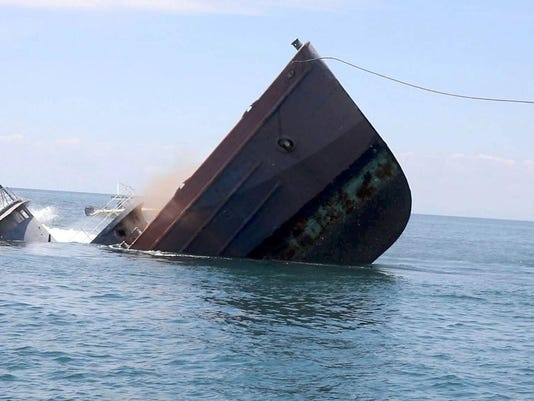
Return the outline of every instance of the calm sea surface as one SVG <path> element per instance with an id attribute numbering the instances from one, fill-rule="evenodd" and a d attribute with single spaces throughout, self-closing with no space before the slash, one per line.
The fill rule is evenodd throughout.
<path id="1" fill-rule="evenodd" d="M 523 222 L 414 215 L 401 239 L 372 266 L 346 268 L 129 253 L 91 245 L 82 231 L 96 223 L 83 215 L 84 206 L 104 204 L 109 198 L 102 195 L 25 190 L 15 190 L 19 195 L 32 199 L 31 208 L 59 240 L 72 242 L 24 245 L 0 244 L 0 400 L 458 400 L 534 400 L 534 222 Z"/>

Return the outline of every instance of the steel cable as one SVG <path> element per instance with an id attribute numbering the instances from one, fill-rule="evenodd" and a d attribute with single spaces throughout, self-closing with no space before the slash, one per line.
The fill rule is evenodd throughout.
<path id="1" fill-rule="evenodd" d="M 394 78 L 390 76 L 373 71 L 359 66 L 336 57 L 328 56 L 320 57 L 304 60 L 295 60 L 294 63 L 302 63 L 311 62 L 319 60 L 334 60 L 354 68 L 368 73 L 406 86 L 425 91 L 437 94 L 454 97 L 475 100 L 498 102 L 518 103 L 527 104 L 534 104 L 534 100 L 525 100 L 501 98 L 484 97 L 465 95 L 442 91 L 429 88 L 414 84 Z"/>

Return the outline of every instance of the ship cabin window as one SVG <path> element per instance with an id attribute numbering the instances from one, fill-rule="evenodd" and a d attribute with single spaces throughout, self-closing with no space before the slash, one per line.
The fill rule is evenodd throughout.
<path id="1" fill-rule="evenodd" d="M 16 222 L 17 224 L 22 222 L 30 218 L 30 216 L 28 211 L 24 209 L 22 209 L 13 213 L 13 218 Z"/>
<path id="2" fill-rule="evenodd" d="M 21 212 L 15 212 L 14 214 L 13 212 L 13 217 L 17 224 L 23 222 L 25 220 Z"/>

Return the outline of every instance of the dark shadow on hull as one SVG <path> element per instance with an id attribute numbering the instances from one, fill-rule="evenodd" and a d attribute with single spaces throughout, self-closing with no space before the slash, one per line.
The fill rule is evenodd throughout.
<path id="1" fill-rule="evenodd" d="M 401 234 L 409 218 L 411 207 L 410 189 L 400 166 L 384 142 L 324 63 L 319 60 L 307 61 L 319 57 L 310 44 L 301 47 L 293 59 L 221 143 L 134 242 L 131 247 L 140 250 L 156 250 L 195 255 L 266 259 L 350 265 L 371 263 L 387 249 Z"/>

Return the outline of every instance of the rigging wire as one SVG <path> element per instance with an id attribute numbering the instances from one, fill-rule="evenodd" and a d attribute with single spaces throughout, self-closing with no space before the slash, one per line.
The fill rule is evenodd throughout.
<path id="1" fill-rule="evenodd" d="M 518 103 L 527 104 L 534 104 L 534 100 L 526 100 L 502 98 L 483 97 L 466 95 L 442 91 L 429 88 L 414 84 L 394 78 L 390 76 L 373 71 L 359 66 L 336 57 L 328 56 L 320 57 L 303 60 L 295 60 L 294 63 L 305 63 L 320 60 L 334 60 L 354 68 L 368 73 L 406 86 L 425 91 L 437 94 L 454 97 L 475 100 L 498 102 Z"/>

